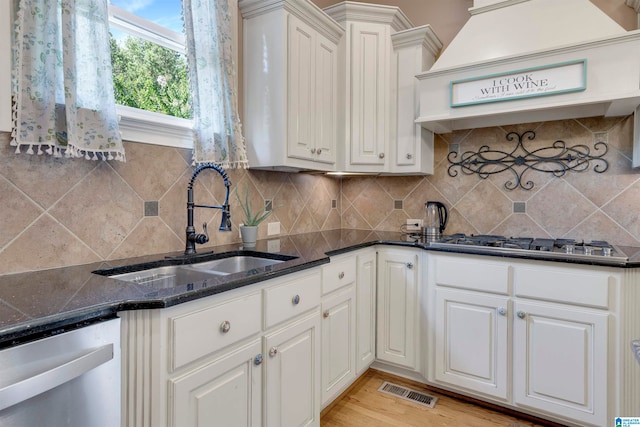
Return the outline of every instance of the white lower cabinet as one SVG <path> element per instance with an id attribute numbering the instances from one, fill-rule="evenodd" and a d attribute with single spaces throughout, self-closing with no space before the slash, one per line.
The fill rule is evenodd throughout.
<path id="1" fill-rule="evenodd" d="M 438 288 L 436 292 L 435 337 L 435 380 L 471 390 L 501 399 L 508 399 L 508 320 L 506 315 L 509 301 L 507 297 L 442 288 Z"/>
<path id="2" fill-rule="evenodd" d="M 630 411 L 619 400 L 619 386 L 614 378 L 628 362 L 627 343 L 618 341 L 617 334 L 637 333 L 638 327 L 614 322 L 617 294 L 624 293 L 620 285 L 624 276 L 611 268 L 527 261 L 508 260 L 468 255 L 444 255 L 428 254 L 428 299 L 432 298 L 429 322 L 432 326 L 429 341 L 431 348 L 427 379 L 437 385 L 509 406 L 542 417 L 573 425 L 604 426 L 613 425 L 614 416 Z M 627 296 L 638 299 L 638 292 L 633 291 Z"/>
<path id="3" fill-rule="evenodd" d="M 279 427 L 320 426 L 320 311 L 321 279 L 320 268 L 314 268 L 164 309 L 122 312 L 123 396 L 123 426 L 137 427 L 230 426 L 254 426 Z"/>
<path id="4" fill-rule="evenodd" d="M 262 380 L 261 339 L 256 340 L 200 368 L 170 380 L 169 400 L 175 403 L 169 406 L 171 425 L 189 427 L 202 427 L 212 425 L 212 420 L 219 426 L 253 427 L 261 425 Z"/>
<path id="5" fill-rule="evenodd" d="M 580 309 L 564 305 L 552 305 L 517 301 L 514 307 L 516 315 L 514 321 L 514 400 L 517 405 L 522 405 L 552 413 L 557 413 L 574 420 L 603 427 L 614 418 L 607 418 L 608 314 L 598 310 Z"/>
<path id="6" fill-rule="evenodd" d="M 319 314 L 315 312 L 282 329 L 273 332 L 265 336 L 265 419 L 266 427 L 295 426 L 320 426 L 319 388 L 320 380 L 320 351 L 318 337 L 320 326 Z"/>
<path id="7" fill-rule="evenodd" d="M 390 363 L 413 370 L 418 370 L 419 328 L 419 290 L 420 250 L 416 249 L 394 248 L 380 247 L 378 251 L 377 312 L 377 360 Z"/>
<path id="8" fill-rule="evenodd" d="M 323 294 L 321 306 L 322 317 L 321 321 L 322 365 L 321 371 L 322 383 L 321 401 L 323 406 L 331 402 L 355 380 L 356 376 L 356 256 L 351 254 L 340 256 L 332 257 L 331 262 L 322 267 L 323 285 Z"/>
<path id="9" fill-rule="evenodd" d="M 370 248 L 359 251 L 356 256 L 357 269 L 356 280 L 356 355 L 356 374 L 360 376 L 374 362 L 376 353 L 376 293 L 377 273 L 376 252 L 375 248 Z"/>

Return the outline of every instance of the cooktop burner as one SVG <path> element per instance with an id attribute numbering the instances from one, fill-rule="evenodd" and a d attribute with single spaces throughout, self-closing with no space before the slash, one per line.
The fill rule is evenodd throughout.
<path id="1" fill-rule="evenodd" d="M 604 241 L 595 240 L 588 242 L 569 239 L 536 238 L 522 237 L 510 237 L 491 235 L 467 235 L 459 233 L 444 237 L 438 240 L 430 242 L 430 246 L 438 248 L 455 248 L 461 252 L 474 253 L 493 253 L 529 255 L 533 257 L 542 258 L 597 260 L 602 263 L 617 264 L 625 264 L 629 259 L 619 248 Z"/>

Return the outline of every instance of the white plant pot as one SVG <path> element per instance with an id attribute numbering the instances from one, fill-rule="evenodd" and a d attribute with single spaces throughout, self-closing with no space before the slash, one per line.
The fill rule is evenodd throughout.
<path id="1" fill-rule="evenodd" d="M 248 248 L 255 248 L 257 238 L 258 226 L 245 226 L 240 226 L 240 230 L 243 246 L 243 247 Z"/>

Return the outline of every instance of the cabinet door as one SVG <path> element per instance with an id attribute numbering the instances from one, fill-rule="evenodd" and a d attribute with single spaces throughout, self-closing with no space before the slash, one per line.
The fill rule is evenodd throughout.
<path id="1" fill-rule="evenodd" d="M 357 255 L 356 296 L 356 329 L 357 333 L 356 346 L 356 372 L 358 375 L 366 370 L 375 359 L 375 348 L 376 284 L 376 256 L 375 251 L 368 251 Z"/>
<path id="2" fill-rule="evenodd" d="M 321 323 L 322 339 L 322 367 L 321 371 L 322 383 L 322 401 L 323 405 L 335 397 L 350 384 L 355 377 L 355 345 L 356 339 L 355 296 L 355 289 L 353 285 L 325 299 L 322 304 L 322 319 Z"/>
<path id="3" fill-rule="evenodd" d="M 265 426 L 270 427 L 309 426 L 319 426 L 320 388 L 320 354 L 317 335 L 320 329 L 320 314 L 315 310 L 314 313 L 290 324 L 286 327 L 265 336 Z"/>
<path id="4" fill-rule="evenodd" d="M 368 23 L 355 22 L 350 24 L 350 77 L 351 87 L 350 124 L 351 128 L 350 155 L 350 164 L 355 165 L 385 165 L 387 155 L 385 148 L 389 135 L 390 110 L 389 105 L 390 45 L 390 31 L 388 26 Z"/>
<path id="5" fill-rule="evenodd" d="M 262 398 L 261 343 L 259 339 L 253 342 L 213 362 L 170 381 L 170 425 L 176 427 L 215 426 L 261 426 Z"/>
<path id="6" fill-rule="evenodd" d="M 317 33 L 316 56 L 316 60 L 314 68 L 315 76 L 315 148 L 315 160 L 321 162 L 335 164 L 336 156 L 338 108 L 338 60 L 337 45 L 321 35 Z"/>
<path id="7" fill-rule="evenodd" d="M 418 256 L 417 252 L 395 249 L 379 250 L 378 267 L 378 322 L 377 359 L 416 370 L 417 362 L 418 300 Z"/>
<path id="8" fill-rule="evenodd" d="M 288 123 L 288 156 L 304 159 L 313 159 L 315 151 L 315 139 L 316 133 L 314 113 L 316 83 L 313 80 L 315 56 L 316 33 L 312 28 L 290 14 L 288 20 L 288 67 L 289 79 L 287 95 L 288 99 L 288 113 L 287 117 Z"/>
<path id="9" fill-rule="evenodd" d="M 603 426 L 609 423 L 611 417 L 607 417 L 607 362 L 608 340 L 608 313 L 585 309 L 581 310 L 568 306 L 539 304 L 517 301 L 515 305 L 516 317 L 514 323 L 514 396 L 516 404 L 534 408 L 593 425 Z"/>
<path id="10" fill-rule="evenodd" d="M 464 388 L 502 399 L 508 398 L 508 298 L 487 294 L 454 290 L 438 287 L 436 291 L 435 340 L 435 377 L 437 381 Z"/>

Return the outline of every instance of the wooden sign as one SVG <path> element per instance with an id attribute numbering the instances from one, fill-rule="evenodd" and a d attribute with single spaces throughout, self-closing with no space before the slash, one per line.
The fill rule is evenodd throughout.
<path id="1" fill-rule="evenodd" d="M 459 107 L 478 104 L 552 95 L 586 90 L 586 59 L 581 60 L 496 74 L 482 77 L 451 81 L 450 86 L 451 99 L 450 103 L 451 107 Z"/>

